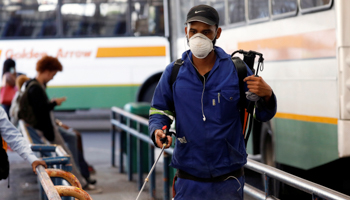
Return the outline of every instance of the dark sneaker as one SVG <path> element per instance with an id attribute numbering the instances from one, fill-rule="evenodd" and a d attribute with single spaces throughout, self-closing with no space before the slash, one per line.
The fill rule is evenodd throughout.
<path id="1" fill-rule="evenodd" d="M 85 191 L 89 194 L 97 194 L 102 193 L 102 189 L 97 187 L 96 186 L 91 184 L 87 184 L 87 185 L 83 187 L 84 192 Z"/>

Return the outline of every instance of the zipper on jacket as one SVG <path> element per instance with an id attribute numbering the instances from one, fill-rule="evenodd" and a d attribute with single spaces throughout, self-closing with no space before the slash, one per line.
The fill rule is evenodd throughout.
<path id="1" fill-rule="evenodd" d="M 206 118 L 204 112 L 203 100 L 205 88 L 205 85 L 206 81 L 205 76 L 201 76 L 204 78 L 203 87 L 202 95 L 201 99 L 202 113 L 203 117 L 203 121 L 206 121 Z"/>

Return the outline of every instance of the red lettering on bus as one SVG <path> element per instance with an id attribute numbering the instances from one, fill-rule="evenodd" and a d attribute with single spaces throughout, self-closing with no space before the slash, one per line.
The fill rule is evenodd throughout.
<path id="1" fill-rule="evenodd" d="M 29 50 L 31 51 L 26 51 L 26 49 L 24 49 L 21 51 L 15 51 L 12 49 L 8 49 L 5 54 L 6 59 L 7 58 L 20 59 L 38 59 L 47 54 L 46 52 L 35 52 L 34 49 Z"/>
<path id="2" fill-rule="evenodd" d="M 91 51 L 65 51 L 61 49 L 63 48 L 60 48 L 57 53 L 57 58 L 72 58 L 77 57 L 75 58 L 86 57 L 90 57 L 91 53 Z"/>

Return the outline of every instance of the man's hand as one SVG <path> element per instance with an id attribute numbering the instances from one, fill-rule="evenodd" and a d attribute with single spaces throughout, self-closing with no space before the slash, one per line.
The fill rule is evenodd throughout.
<path id="1" fill-rule="evenodd" d="M 269 101 L 271 96 L 272 96 L 272 90 L 270 86 L 261 78 L 263 77 L 256 77 L 255 75 L 251 75 L 251 76 L 246 77 L 243 81 L 247 83 L 247 86 L 250 92 L 254 93 L 259 96 L 265 98 L 263 99 L 267 102 Z"/>
<path id="2" fill-rule="evenodd" d="M 161 148 L 163 147 L 163 143 L 159 140 L 166 137 L 165 133 L 162 131 L 164 130 L 158 129 L 156 129 L 154 135 L 155 133 L 155 138 L 157 146 Z M 167 136 L 168 143 L 167 144 L 165 147 L 165 148 L 169 148 L 172 143 L 172 138 L 171 136 Z"/>
<path id="3" fill-rule="evenodd" d="M 56 105 L 61 105 L 62 103 L 62 102 L 66 101 L 66 97 L 63 97 L 59 98 L 55 98 L 51 100 L 54 101 L 58 104 Z"/>
<path id="4" fill-rule="evenodd" d="M 57 125 L 62 127 L 67 130 L 70 128 L 68 125 L 62 123 L 60 120 L 56 119 L 55 121 Z"/>
<path id="5" fill-rule="evenodd" d="M 37 160 L 32 163 L 32 168 L 34 173 L 37 174 L 36 169 L 37 166 L 40 165 L 45 166 L 43 167 L 47 168 L 46 162 L 42 160 Z"/>

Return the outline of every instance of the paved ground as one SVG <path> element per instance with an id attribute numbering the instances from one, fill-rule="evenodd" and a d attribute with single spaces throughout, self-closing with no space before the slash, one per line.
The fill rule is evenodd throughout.
<path id="1" fill-rule="evenodd" d="M 103 193 L 99 194 L 91 194 L 91 197 L 95 200 L 127 200 L 136 199 L 138 192 L 136 184 L 136 173 L 134 176 L 134 181 L 128 182 L 126 174 L 121 174 L 117 171 L 120 169 L 111 166 L 111 137 L 109 132 L 93 132 L 91 133 L 83 133 L 83 141 L 85 157 L 89 164 L 93 165 L 97 172 L 92 177 L 97 179 L 97 186 L 103 189 Z M 0 181 L 0 200 L 35 200 L 39 199 L 39 189 L 36 176 L 31 170 L 29 163 L 24 161 L 14 152 L 8 152 L 11 167 L 10 174 L 10 188 L 7 188 L 7 180 Z M 158 176 L 157 185 L 158 189 L 157 194 L 157 199 L 162 199 L 162 177 L 161 179 L 162 172 L 158 170 L 162 168 L 159 166 L 157 170 L 157 178 Z M 139 199 L 146 200 L 150 199 L 148 192 L 148 184 Z"/>
<path id="2" fill-rule="evenodd" d="M 102 194 L 91 194 L 91 197 L 95 200 L 135 200 L 138 194 L 136 179 L 138 174 L 134 174 L 134 181 L 128 182 L 126 174 L 120 174 L 117 167 L 111 167 L 111 136 L 109 132 L 85 132 L 81 135 L 83 136 L 84 154 L 86 159 L 89 164 L 93 165 L 97 172 L 92 177 L 97 179 L 97 186 L 103 189 Z M 7 180 L 0 181 L 0 200 L 39 200 L 39 189 L 36 176 L 31 170 L 30 164 L 22 160 L 20 156 L 13 152 L 8 152 L 11 167 L 10 174 L 10 188 L 7 188 Z M 156 185 L 156 200 L 162 199 L 163 195 L 162 188 L 163 190 L 162 175 L 162 157 L 156 169 L 157 176 Z M 150 200 L 149 194 L 148 192 L 149 184 L 147 184 L 144 191 L 139 199 L 142 200 Z M 249 200 L 249 197 L 244 199 Z"/>

